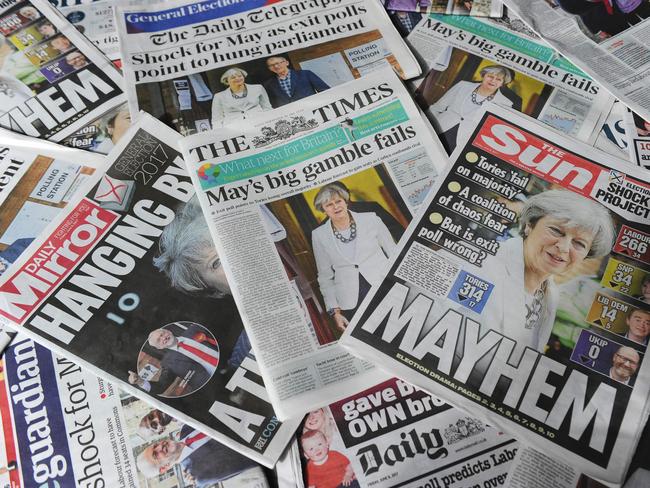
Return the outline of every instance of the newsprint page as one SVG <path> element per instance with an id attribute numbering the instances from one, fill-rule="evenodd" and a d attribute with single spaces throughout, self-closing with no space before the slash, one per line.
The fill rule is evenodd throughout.
<path id="1" fill-rule="evenodd" d="M 360 357 L 379 363 L 388 371 L 455 404 L 482 413 L 491 425 L 500 426 L 542 451 L 582 467 L 584 472 L 602 480 L 621 481 L 638 440 L 639 420 L 645 417 L 649 366 L 645 361 L 650 311 L 647 281 L 650 273 L 649 174 L 632 165 L 570 139 L 514 111 L 493 104 L 481 116 L 470 137 L 457 147 L 446 175 L 440 179 L 406 233 L 383 281 L 372 289 L 343 338 L 344 345 Z"/>
<path id="2" fill-rule="evenodd" d="M 285 105 L 362 76 L 371 71 L 390 65 L 406 80 L 421 74 L 419 65 L 391 23 L 387 13 L 377 1 L 351 0 L 304 0 L 228 2 L 175 0 L 141 7 L 116 6 L 116 18 L 130 110 L 134 115 L 140 110 L 148 112 L 185 135 L 223 126 L 225 121 L 256 117 L 262 112 Z"/>
<path id="3" fill-rule="evenodd" d="M 269 484 L 261 467 L 251 460 L 93 374 L 24 336 L 19 334 L 4 355 L 2 365 L 4 373 L 0 379 L 0 485 L 4 487 L 43 488 L 48 486 L 66 488 L 74 487 L 85 488 L 164 488 L 172 486 L 213 486 L 218 482 L 222 488 L 267 488 Z M 152 465 L 153 454 L 165 452 L 165 464 L 161 469 Z"/>
<path id="4" fill-rule="evenodd" d="M 650 0 L 611 0 L 594 2 L 587 0 L 505 0 L 505 4 L 520 17 L 548 43 L 578 65 L 628 106 L 645 118 L 650 120 L 650 93 L 648 86 L 650 79 L 650 50 L 647 39 L 650 32 Z"/>
<path id="5" fill-rule="evenodd" d="M 5 0 L 0 3 L 0 38 L 4 41 L 0 47 L 0 126 L 32 136 L 58 141 L 82 128 L 87 124 L 125 101 L 125 96 L 122 90 L 122 76 L 109 60 L 68 22 L 45 0 Z"/>
<path id="6" fill-rule="evenodd" d="M 386 378 L 370 363 L 356 359 L 336 343 L 371 284 L 377 282 L 413 214 L 448 161 L 431 128 L 415 107 L 402 83 L 392 69 L 387 68 L 274 112 L 251 123 L 191 136 L 181 141 L 183 152 L 218 249 L 273 404 L 280 419 L 297 416 L 358 391 L 361 386 L 377 383 Z"/>
<path id="7" fill-rule="evenodd" d="M 0 278 L 0 315 L 5 324 L 22 332 L 146 401 L 265 465 L 272 466 L 292 437 L 299 419 L 282 424 L 275 415 L 225 277 L 178 148 L 172 145 L 181 136 L 144 113 L 112 150 L 107 173 L 95 172 L 79 195 L 73 198 Z"/>

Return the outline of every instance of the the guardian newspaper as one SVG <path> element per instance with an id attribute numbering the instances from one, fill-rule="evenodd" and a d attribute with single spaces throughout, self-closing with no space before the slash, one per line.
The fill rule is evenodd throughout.
<path id="1" fill-rule="evenodd" d="M 125 96 L 122 90 L 122 77 L 108 59 L 83 36 L 45 0 L 5 0 L 0 3 L 0 35 L 3 41 L 0 47 L 0 126 L 31 136 L 59 141 L 125 101 Z"/>
<path id="2" fill-rule="evenodd" d="M 486 418 L 548 454 L 580 466 L 584 472 L 597 478 L 618 482 L 623 477 L 639 437 L 638 421 L 645 415 L 648 386 L 648 365 L 644 361 L 650 328 L 650 221 L 648 172 L 568 138 L 514 111 L 493 104 L 452 156 L 452 166 L 439 181 L 401 242 L 386 278 L 370 292 L 343 338 L 345 346 L 364 359 L 380 363 L 387 371 Z"/>
<path id="3" fill-rule="evenodd" d="M 185 135 L 220 127 L 237 119 L 257 117 L 264 112 L 304 98 L 388 65 L 392 66 L 405 79 L 420 75 L 420 67 L 391 23 L 386 12 L 377 1 L 349 0 L 288 0 L 281 2 L 258 0 L 243 2 L 175 0 L 144 7 L 117 6 L 116 15 L 125 78 L 128 83 L 129 108 L 135 115 L 139 109 L 148 112 Z"/>
<path id="4" fill-rule="evenodd" d="M 4 356 L 2 376 L 0 382 L 0 482 L 3 487 L 41 488 L 45 486 L 91 488 L 112 487 L 145 488 L 163 488 L 171 486 L 213 486 L 222 481 L 224 488 L 265 488 L 269 486 L 261 467 L 249 459 L 85 370 L 66 358 L 58 356 L 22 335 L 18 335 Z"/>
<path id="5" fill-rule="evenodd" d="M 650 31 L 650 2 L 646 0 L 609 0 L 594 2 L 587 0 L 505 0 L 505 4 L 519 16 L 547 42 L 570 59 L 627 105 L 647 119 L 650 118 L 650 95 L 648 88 L 650 77 L 650 50 L 646 39 Z"/>
<path id="6" fill-rule="evenodd" d="M 379 280 L 407 224 L 447 162 L 446 154 L 409 97 L 403 84 L 391 69 L 385 69 L 255 119 L 254 124 L 234 124 L 228 128 L 187 137 L 180 143 L 238 305 L 272 401 L 280 419 L 296 416 L 359 391 L 361 387 L 384 380 L 371 363 L 355 359 L 336 343 L 371 284 Z"/>
<path id="7" fill-rule="evenodd" d="M 412 83 L 415 90 L 415 99 L 430 118 L 448 151 L 453 152 L 458 140 L 463 139 L 472 125 L 472 117 L 481 110 L 482 103 L 489 102 L 513 108 L 581 141 L 593 143 L 614 102 L 613 96 L 541 40 L 531 38 L 502 26 L 475 18 L 440 15 L 432 15 L 422 20 L 409 36 L 407 40 L 422 59 L 425 70 L 424 77 Z"/>
<path id="8" fill-rule="evenodd" d="M 298 433 L 305 475 L 305 486 L 335 486 L 427 488 L 473 487 L 496 488 L 503 485 L 518 450 L 518 443 L 513 439 L 467 414 L 399 379 L 390 379 L 308 414 Z"/>
<path id="9" fill-rule="evenodd" d="M 143 113 L 142 123 L 131 128 L 111 153 L 108 172 L 90 176 L 81 195 L 71 200 L 66 207 L 0 278 L 0 313 L 5 321 L 68 358 L 75 358 L 95 372 L 148 402 L 261 463 L 271 466 L 289 441 L 298 421 L 280 424 L 273 411 L 239 315 L 180 153 L 173 145 L 180 135 Z"/>

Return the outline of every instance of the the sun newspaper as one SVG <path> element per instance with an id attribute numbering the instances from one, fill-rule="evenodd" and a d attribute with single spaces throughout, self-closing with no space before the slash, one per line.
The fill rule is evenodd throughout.
<path id="1" fill-rule="evenodd" d="M 5 40 L 0 50 L 0 126 L 31 136 L 59 141 L 80 129 L 126 100 L 122 87 L 122 76 L 110 61 L 45 0 L 3 0 L 0 4 L 0 36 Z"/>
<path id="2" fill-rule="evenodd" d="M 451 157 L 452 165 L 430 194 L 402 239 L 385 278 L 370 292 L 341 340 L 351 352 L 430 392 L 486 418 L 491 425 L 499 426 L 550 456 L 580 466 L 585 474 L 615 483 L 621 481 L 640 435 L 639 421 L 646 413 L 649 365 L 644 361 L 650 328 L 650 191 L 648 172 L 566 137 L 513 110 L 491 105 Z"/>
<path id="3" fill-rule="evenodd" d="M 221 483 L 222 488 L 267 488 L 269 484 L 261 467 L 251 460 L 87 371 L 64 357 L 55 355 L 46 348 L 19 334 L 2 358 L 3 375 L 0 381 L 0 485 L 6 487 L 41 488 L 45 486 L 87 488 L 197 486 L 206 487 Z"/>
<path id="4" fill-rule="evenodd" d="M 144 113 L 140 115 L 141 123 L 132 127 L 111 153 L 108 172 L 90 176 L 80 196 L 74 199 L 0 278 L 0 314 L 4 322 L 119 385 L 124 389 L 263 464 L 271 467 L 291 438 L 299 419 L 281 424 L 275 416 L 239 316 L 187 172 L 176 144 L 180 135 Z"/>
<path id="5" fill-rule="evenodd" d="M 612 95 L 542 41 L 485 20 L 459 16 L 431 15 L 420 22 L 408 37 L 408 41 L 423 63 L 424 77 L 412 83 L 416 101 L 430 118 L 448 151 L 452 152 L 458 140 L 463 139 L 472 125 L 472 116 L 480 111 L 483 101 L 513 108 L 581 141 L 593 144 L 614 102 Z"/>
<path id="6" fill-rule="evenodd" d="M 517 441 L 443 401 L 420 390 L 399 379 L 390 379 L 308 414 L 298 434 L 306 478 L 304 486 L 336 486 L 426 488 L 472 487 L 493 488 L 502 486 L 518 450 Z"/>
<path id="7" fill-rule="evenodd" d="M 650 29 L 650 2 L 646 0 L 606 0 L 595 2 L 587 0 L 507 0 L 503 3 L 520 17 L 547 42 L 591 76 L 623 102 L 646 119 L 650 119 L 650 92 L 647 87 L 650 82 L 650 50 L 647 39 Z"/>
<path id="8" fill-rule="evenodd" d="M 448 161 L 431 128 L 414 105 L 400 79 L 387 68 L 296 103 L 225 128 L 184 138 L 181 143 L 186 160 L 255 352 L 273 404 L 280 419 L 297 416 L 359 391 L 361 387 L 386 379 L 372 364 L 354 358 L 336 343 L 369 285 L 378 279 L 415 209 L 421 202 Z"/>
<path id="9" fill-rule="evenodd" d="M 116 18 L 130 110 L 135 114 L 139 109 L 150 113 L 185 135 L 220 127 L 237 119 L 257 117 L 263 112 L 304 98 L 388 65 L 392 66 L 405 79 L 420 75 L 420 67 L 391 23 L 386 12 L 377 1 L 349 0 L 305 0 L 226 2 L 212 0 L 193 2 L 176 0 L 143 7 L 116 6 Z"/>

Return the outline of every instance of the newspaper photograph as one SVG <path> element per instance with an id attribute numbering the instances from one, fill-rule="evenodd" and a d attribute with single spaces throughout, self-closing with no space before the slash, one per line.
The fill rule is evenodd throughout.
<path id="1" fill-rule="evenodd" d="M 468 15 L 482 17 L 502 17 L 504 9 L 501 0 L 380 0 L 389 13 L 405 12 L 422 13 L 435 13 L 459 15 Z"/>
<path id="2" fill-rule="evenodd" d="M 381 274 L 413 214 L 448 161 L 431 128 L 414 105 L 399 77 L 388 67 L 300 102 L 220 130 L 188 136 L 180 142 L 186 161 L 259 364 L 270 398 L 280 419 L 295 417 L 359 391 L 360 385 L 376 384 L 386 378 L 371 364 L 354 358 L 336 343 L 370 286 L 381 278 Z"/>
<path id="3" fill-rule="evenodd" d="M 306 486 L 317 488 L 341 486 L 356 488 L 368 488 L 373 486 L 410 488 L 493 487 L 502 486 L 518 450 L 517 441 L 435 397 L 428 394 L 399 379 L 391 379 L 324 407 L 313 411 L 308 414 L 298 434 L 304 467 Z"/>
<path id="4" fill-rule="evenodd" d="M 78 130 L 126 100 L 122 87 L 122 75 L 113 65 L 45 0 L 5 0 L 0 5 L 0 33 L 2 40 L 0 47 L 0 126 L 30 136 L 58 141 Z"/>
<path id="5" fill-rule="evenodd" d="M 632 162 L 645 169 L 650 169 L 650 122 L 631 110 L 627 109 L 624 115 L 624 121 L 627 139 L 627 144 L 629 151 L 629 156 Z"/>
<path id="6" fill-rule="evenodd" d="M 440 15 L 431 15 L 423 20 L 408 37 L 408 42 L 421 57 L 426 74 L 423 78 L 412 83 L 418 104 L 430 118 L 445 148 L 451 153 L 459 140 L 465 138 L 472 125 L 472 119 L 485 102 L 511 107 L 579 140 L 593 144 L 614 102 L 614 97 L 542 41 L 480 19 Z"/>
<path id="7" fill-rule="evenodd" d="M 300 419 L 280 423 L 271 406 L 239 314 L 181 156 L 175 142 L 181 136 L 158 121 L 143 113 L 138 124 L 130 128 L 110 154 L 107 173 L 93 175 L 74 199 L 29 246 L 0 279 L 0 315 L 7 326 L 21 331 L 135 395 L 270 468 L 291 438 Z"/>
<path id="8" fill-rule="evenodd" d="M 647 88 L 650 81 L 650 50 L 647 39 L 650 29 L 650 0 L 607 0 L 601 1 L 579 0 L 505 0 L 505 5 L 520 17 L 550 45 L 562 53 L 633 110 L 646 119 L 650 119 L 650 99 Z"/>
<path id="9" fill-rule="evenodd" d="M 142 109 L 185 135 L 220 127 L 226 122 L 260 116 L 264 112 L 310 96 L 385 66 L 392 66 L 405 80 L 421 74 L 420 67 L 402 39 L 392 26 L 386 12 L 377 1 L 349 0 L 286 0 L 281 3 L 258 0 L 251 2 L 222 4 L 211 0 L 196 2 L 177 0 L 141 7 L 116 6 L 116 16 L 130 111 L 135 114 Z"/>
<path id="10" fill-rule="evenodd" d="M 386 277 L 368 293 L 356 316 L 343 335 L 342 344 L 359 357 L 380 364 L 388 372 L 474 413 L 549 455 L 580 466 L 584 473 L 604 481 L 621 482 L 638 440 L 638 421 L 647 413 L 648 365 L 644 362 L 650 329 L 649 173 L 560 134 L 515 111 L 491 104 L 452 156 L 452 165 L 435 186 L 400 242 Z"/>
<path id="11" fill-rule="evenodd" d="M 20 333 L 5 354 L 0 379 L 0 487 L 41 488 L 45 486 L 68 487 L 104 487 L 157 488 L 180 487 L 267 488 L 269 484 L 261 467 L 253 461 L 121 390 L 112 384 L 95 376 L 64 357 L 58 356 Z"/>

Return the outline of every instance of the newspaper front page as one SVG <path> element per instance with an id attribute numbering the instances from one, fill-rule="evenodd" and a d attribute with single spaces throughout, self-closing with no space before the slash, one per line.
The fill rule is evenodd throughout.
<path id="1" fill-rule="evenodd" d="M 84 37 L 45 0 L 7 0 L 0 3 L 0 34 L 4 42 L 0 48 L 0 126 L 31 136 L 59 141 L 125 101 L 120 72 Z"/>
<path id="2" fill-rule="evenodd" d="M 386 278 L 369 293 L 342 340 L 355 355 L 380 364 L 389 372 L 488 419 L 490 424 L 502 427 L 548 455 L 579 465 L 586 474 L 615 483 L 622 479 L 639 437 L 639 421 L 646 413 L 649 365 L 644 362 L 650 329 L 649 173 L 558 133 L 514 111 L 492 104 L 469 136 L 452 155 L 452 167 L 442 176 L 403 238 Z"/>
<path id="3" fill-rule="evenodd" d="M 100 488 L 126 487 L 131 488 L 206 487 L 221 483 L 221 488 L 265 488 L 269 486 L 262 468 L 247 458 L 88 372 L 62 356 L 58 356 L 22 335 L 18 335 L 4 356 L 2 378 L 0 382 L 0 487 L 41 488 L 47 486 L 59 487 Z M 152 466 L 152 459 L 160 460 L 160 466 Z"/>
<path id="4" fill-rule="evenodd" d="M 378 1 L 348 0 L 286 0 L 280 3 L 262 1 L 234 2 L 176 0 L 145 7 L 117 6 L 116 11 L 124 72 L 128 87 L 129 108 L 133 114 L 144 110 L 186 135 L 222 126 L 235 120 L 260 116 L 264 112 L 323 91 L 382 67 L 390 65 L 405 79 L 418 76 L 421 71 L 415 59 L 391 24 L 387 14 Z"/>
<path id="5" fill-rule="evenodd" d="M 625 126 L 627 143 L 630 159 L 641 168 L 650 169 L 650 122 L 631 110 L 627 109 L 624 116 L 624 122 Z"/>
<path id="6" fill-rule="evenodd" d="M 299 438 L 306 477 L 305 486 L 333 486 L 425 488 L 475 487 L 492 488 L 502 486 L 518 450 L 517 441 L 435 397 L 428 394 L 399 379 L 390 379 L 332 404 L 309 413 L 299 432 Z"/>
<path id="7" fill-rule="evenodd" d="M 646 119 L 650 119 L 650 92 L 647 87 L 650 82 L 650 49 L 647 41 L 650 30 L 650 2 L 646 0 L 609 0 L 594 2 L 587 0 L 507 0 L 503 2 L 520 17 L 547 42 L 591 76 L 623 102 Z"/>
<path id="8" fill-rule="evenodd" d="M 111 152 L 108 172 L 91 176 L 83 189 L 0 278 L 0 314 L 7 325 L 20 330 L 64 356 L 69 357 L 146 401 L 265 465 L 272 466 L 291 438 L 299 419 L 281 424 L 274 414 L 222 268 L 178 148 L 173 145 L 180 135 L 144 113 Z"/>
<path id="9" fill-rule="evenodd" d="M 472 118 L 486 101 L 513 108 L 575 138 L 593 144 L 614 102 L 614 97 L 542 41 L 480 19 L 440 15 L 432 15 L 422 20 L 408 37 L 408 42 L 422 59 L 426 75 L 414 83 L 416 101 L 431 119 L 449 153 L 453 152 L 458 140 L 465 138 L 472 125 Z"/>
<path id="10" fill-rule="evenodd" d="M 256 118 L 253 124 L 234 124 L 227 129 L 186 137 L 181 144 L 192 177 L 253 346 L 273 404 L 280 419 L 297 416 L 355 392 L 364 385 L 377 383 L 385 378 L 369 363 L 355 359 L 336 343 L 370 285 L 378 279 L 412 215 L 448 161 L 446 155 L 397 76 L 389 68 Z"/>

